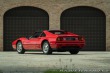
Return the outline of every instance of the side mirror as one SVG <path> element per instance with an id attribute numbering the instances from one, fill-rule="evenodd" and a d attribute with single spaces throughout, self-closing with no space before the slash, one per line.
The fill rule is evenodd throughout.
<path id="1" fill-rule="evenodd" d="M 30 36 L 26 36 L 26 37 L 29 41 Z"/>

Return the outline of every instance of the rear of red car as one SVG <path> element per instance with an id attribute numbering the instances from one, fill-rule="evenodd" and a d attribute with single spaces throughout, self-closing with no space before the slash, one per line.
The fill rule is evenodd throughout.
<path id="1" fill-rule="evenodd" d="M 69 47 L 69 46 L 74 47 L 76 47 L 83 48 L 85 44 L 85 41 L 83 37 L 81 36 L 61 36 L 57 38 L 56 41 L 56 48 Z"/>
<path id="2" fill-rule="evenodd" d="M 59 50 L 63 51 L 67 51 L 71 49 L 77 48 L 80 49 L 78 48 L 82 49 L 85 45 L 85 40 L 83 36 L 81 36 L 71 33 L 67 33 L 65 34 L 61 34 L 57 36 L 56 41 L 57 42 L 50 43 L 51 48 L 54 50 L 58 50 L 61 51 Z"/>

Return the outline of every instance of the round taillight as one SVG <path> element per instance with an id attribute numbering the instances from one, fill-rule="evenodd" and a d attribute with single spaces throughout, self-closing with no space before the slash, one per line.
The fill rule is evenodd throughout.
<path id="1" fill-rule="evenodd" d="M 84 40 L 83 36 L 79 36 L 78 39 L 79 40 L 81 41 Z"/>
<path id="2" fill-rule="evenodd" d="M 63 38 L 62 37 L 58 37 L 57 40 L 58 41 L 63 41 Z"/>

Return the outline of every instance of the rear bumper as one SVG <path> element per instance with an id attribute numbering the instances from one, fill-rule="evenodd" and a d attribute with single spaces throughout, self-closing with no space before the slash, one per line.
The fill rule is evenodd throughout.
<path id="1" fill-rule="evenodd" d="M 83 48 L 85 46 L 85 42 L 76 42 L 66 43 L 62 42 L 64 43 L 58 43 L 60 42 L 56 43 L 51 43 L 50 45 L 52 49 L 58 49 L 66 47 L 76 47 Z"/>

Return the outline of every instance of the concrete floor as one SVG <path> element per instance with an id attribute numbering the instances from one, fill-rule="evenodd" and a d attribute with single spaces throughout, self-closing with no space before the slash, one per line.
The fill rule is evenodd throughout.
<path id="1" fill-rule="evenodd" d="M 104 73 L 107 71 L 108 73 L 110 70 L 110 52 L 95 52 L 85 51 L 87 52 L 82 51 L 80 52 L 78 52 L 80 53 L 76 55 L 72 55 L 68 52 L 55 52 L 51 55 L 45 55 L 41 53 L 43 52 L 27 52 L 24 54 L 19 54 L 16 52 L 0 52 L 0 71 L 5 72 L 9 72 L 7 73 L 12 72 L 34 72 L 38 71 L 41 72 L 48 69 L 64 69 L 73 70 L 94 71 L 104 71 Z"/>

